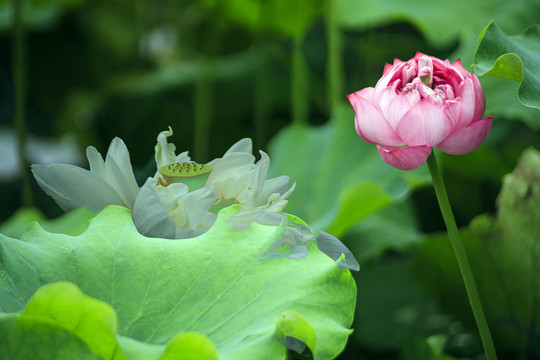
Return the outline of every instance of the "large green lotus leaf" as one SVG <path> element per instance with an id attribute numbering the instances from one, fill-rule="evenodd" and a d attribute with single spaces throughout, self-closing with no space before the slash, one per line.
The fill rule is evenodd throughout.
<path id="1" fill-rule="evenodd" d="M 405 198 L 413 187 L 428 182 L 429 178 L 426 167 L 411 171 L 402 171 L 389 166 L 381 159 L 375 146 L 364 141 L 356 134 L 354 127 L 354 112 L 350 106 L 344 105 L 338 107 L 334 117 L 324 126 L 290 125 L 275 136 L 269 146 L 272 161 L 269 173 L 275 175 L 288 174 L 292 181 L 296 181 L 297 187 L 291 197 L 293 200 L 286 209 L 302 218 L 314 219 L 311 223 L 314 228 L 323 229 L 340 236 L 362 219 L 390 204 L 395 200 Z"/>
<path id="2" fill-rule="evenodd" d="M 512 36 L 508 36 L 501 31 L 494 22 L 490 22 L 480 35 L 478 47 L 474 57 L 475 67 L 475 72 L 480 76 L 492 76 L 504 78 L 520 82 L 518 89 L 518 97 L 522 104 L 529 107 L 540 109 L 540 25 L 534 25 L 529 27 L 521 34 Z"/>
<path id="3" fill-rule="evenodd" d="M 540 313 L 537 308 L 540 301 L 540 278 L 539 274 L 540 250 L 540 153 L 534 149 L 528 149 L 523 154 L 515 171 L 504 178 L 502 190 L 498 198 L 498 211 L 496 215 L 482 215 L 474 219 L 467 228 L 460 230 L 461 237 L 466 247 L 470 262 L 497 351 L 501 354 L 512 354 L 511 358 L 537 358 L 540 354 L 540 346 L 537 340 L 540 336 Z M 421 280 L 433 290 L 445 308 L 474 329 L 474 322 L 454 255 L 446 235 L 434 236 L 419 247 L 416 262 L 416 271 Z"/>
<path id="4" fill-rule="evenodd" d="M 11 217 L 0 224 L 0 233 L 13 238 L 20 238 L 32 223 L 36 221 L 45 229 L 50 232 L 72 235 L 79 235 L 83 233 L 88 226 L 88 221 L 96 214 L 85 208 L 78 208 L 66 213 L 55 219 L 46 219 L 45 215 L 37 208 L 28 207 L 30 208 L 18 208 Z"/>
<path id="5" fill-rule="evenodd" d="M 271 254 L 271 250 L 282 233 L 283 227 L 254 224 L 248 229 L 234 229 L 227 219 L 239 209 L 234 206 L 221 210 L 212 229 L 199 237 L 182 240 L 172 240 L 144 237 L 138 233 L 126 208 L 111 205 L 92 219 L 87 230 L 79 236 L 49 233 L 36 224 L 18 240 L 0 234 L 0 312 L 20 312 L 35 291 L 45 284 L 60 281 L 68 281 L 76 285 L 87 295 L 111 306 L 118 316 L 117 337 L 123 352 L 132 359 L 156 359 L 147 354 L 165 353 L 164 345 L 171 342 L 210 344 L 217 350 L 220 359 L 285 359 L 286 349 L 282 344 L 290 337 L 299 338 L 303 329 L 308 329 L 307 342 L 316 359 L 331 359 L 341 352 L 347 340 L 355 306 L 356 288 L 349 271 L 339 268 L 336 263 L 319 250 L 315 243 L 308 243 L 308 255 L 299 261 Z M 289 327 L 278 326 L 285 316 Z M 290 313 L 299 314 L 291 320 Z"/>

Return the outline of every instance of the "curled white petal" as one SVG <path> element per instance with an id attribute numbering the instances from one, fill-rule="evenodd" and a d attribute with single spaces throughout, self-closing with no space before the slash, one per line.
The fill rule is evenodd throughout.
<path id="1" fill-rule="evenodd" d="M 86 206 L 93 210 L 99 210 L 108 205 L 116 205 L 127 206 L 112 187 L 102 178 L 92 172 L 76 166 L 65 164 L 34 164 L 31 168 L 35 178 L 39 185 L 47 194 L 53 198 L 60 207 L 65 211 Z"/>
<path id="2" fill-rule="evenodd" d="M 160 202 L 159 198 L 155 190 L 156 184 L 156 180 L 149 177 L 139 192 L 139 193 L 135 202 L 132 214 L 134 223 L 138 231 L 143 235 L 150 237 L 171 238 L 169 239 L 175 238 L 176 233 L 175 224 L 173 220 Z"/>

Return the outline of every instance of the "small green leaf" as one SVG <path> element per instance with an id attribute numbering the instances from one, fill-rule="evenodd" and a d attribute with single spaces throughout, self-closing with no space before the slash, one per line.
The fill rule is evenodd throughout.
<path id="1" fill-rule="evenodd" d="M 379 185 L 373 182 L 366 181 L 362 181 L 342 191 L 339 195 L 338 211 L 333 221 L 328 228 L 328 232 L 338 237 L 342 236 L 348 229 L 369 215 L 383 208 L 393 202 L 392 197 L 385 192 Z"/>
<path id="2" fill-rule="evenodd" d="M 508 36 L 501 31 L 494 22 L 490 22 L 488 26 L 481 33 L 474 60 L 475 66 L 475 72 L 480 76 L 492 76 L 504 78 L 520 82 L 518 89 L 518 98 L 523 105 L 534 108 L 540 109 L 540 25 L 534 25 L 529 27 L 521 34 L 512 36 Z"/>
<path id="3" fill-rule="evenodd" d="M 316 345 L 316 331 L 306 319 L 302 315 L 295 311 L 291 310 L 287 310 L 283 312 L 282 317 L 276 320 L 276 327 L 280 336 L 284 341 L 286 337 L 291 337 L 301 341 L 310 349 L 313 355 L 315 355 Z"/>
<path id="4" fill-rule="evenodd" d="M 114 335 L 116 331 L 116 316 L 113 309 L 109 305 L 85 295 L 74 284 L 67 282 L 59 282 L 46 285 L 37 290 L 27 303 L 22 315 L 46 318 L 71 331 L 85 341 L 91 351 L 105 359 L 125 359 L 121 352 L 118 352 L 117 343 Z"/>
<path id="5" fill-rule="evenodd" d="M 210 340 L 205 336 L 196 332 L 186 332 L 178 335 L 168 342 L 162 355 L 156 360 L 197 360 L 201 359 L 210 360 L 218 360 L 218 353 Z"/>

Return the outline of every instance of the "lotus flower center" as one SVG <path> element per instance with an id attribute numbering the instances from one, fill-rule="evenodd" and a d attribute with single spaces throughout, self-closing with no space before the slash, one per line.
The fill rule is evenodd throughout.
<path id="1" fill-rule="evenodd" d="M 170 183 L 175 182 L 181 182 L 187 184 L 191 191 L 192 191 L 203 186 L 212 170 L 212 167 L 208 165 L 191 162 L 186 162 L 182 163 L 175 163 L 163 166 L 159 169 L 159 173 L 164 177 L 158 181 L 158 184 L 162 186 L 166 186 Z"/>

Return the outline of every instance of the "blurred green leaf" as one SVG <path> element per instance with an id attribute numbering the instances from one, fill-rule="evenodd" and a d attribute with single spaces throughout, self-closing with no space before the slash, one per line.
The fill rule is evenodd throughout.
<path id="1" fill-rule="evenodd" d="M 153 95 L 158 92 L 166 91 L 172 89 L 194 83 L 197 79 L 202 65 L 200 59 L 195 59 L 190 61 L 185 60 L 173 62 L 160 66 L 153 70 L 145 73 L 127 74 L 122 74 L 112 77 L 108 82 L 108 88 L 111 93 Z M 211 69 L 209 69 L 214 80 L 220 80 L 237 76 L 254 70 L 263 60 L 260 53 L 250 48 L 241 52 L 230 55 L 226 55 L 213 59 Z"/>
<path id="2" fill-rule="evenodd" d="M 269 30 L 282 36 L 302 38 L 308 30 L 314 20 L 317 16 L 322 14 L 324 0 L 313 0 L 309 1 L 301 0 L 269 0 L 265 1 L 249 0 L 229 0 L 225 2 L 213 0 L 202 0 L 203 4 L 209 7 L 217 10 L 226 17 L 235 22 L 243 25 L 256 31 Z"/>
<path id="3" fill-rule="evenodd" d="M 540 314 L 537 310 L 540 299 L 540 279 L 539 275 L 540 251 L 540 153 L 532 148 L 524 152 L 514 172 L 504 178 L 503 187 L 498 199 L 498 211 L 496 216 L 482 215 L 474 219 L 469 226 L 461 231 L 461 236 L 464 241 L 496 348 L 498 353 L 510 355 L 514 358 L 528 357 L 533 358 L 540 356 L 540 347 L 537 340 L 540 335 Z M 474 328 L 474 322 L 454 255 L 446 235 L 436 235 L 421 245 L 418 251 L 415 266 L 419 278 L 434 291 L 443 306 L 458 318 Z"/>
<path id="4" fill-rule="evenodd" d="M 42 212 L 36 208 L 18 208 L 10 218 L 0 224 L 0 233 L 13 238 L 19 238 L 26 232 L 33 222 L 38 222 L 46 231 L 54 233 L 60 233 L 75 236 L 82 234 L 87 229 L 89 220 L 96 214 L 85 208 L 79 208 L 66 213 L 55 219 L 46 219 Z"/>
<path id="5" fill-rule="evenodd" d="M 402 352 L 403 360 L 452 360 L 456 358 L 443 354 L 442 352 L 446 339 L 446 335 L 434 335 L 426 338 L 415 338 L 406 342 Z"/>
<path id="6" fill-rule="evenodd" d="M 87 230 L 79 236 L 49 233 L 35 224 L 18 240 L 0 234 L 0 312 L 18 312 L 23 309 L 22 318 L 33 302 L 32 294 L 45 284 L 68 280 L 97 301 L 71 288 L 51 292 L 53 297 L 68 302 L 73 300 L 73 305 L 47 300 L 50 306 L 36 305 L 31 316 L 51 316 L 71 324 L 79 318 L 81 328 L 67 328 L 87 333 L 91 340 L 84 340 L 89 348 L 111 349 L 110 333 L 113 329 L 111 307 L 117 312 L 121 350 L 137 359 L 155 359 L 156 352 L 163 355 L 162 359 L 178 358 L 178 351 L 167 357 L 169 349 L 179 347 L 183 350 L 195 343 L 199 358 L 202 350 L 207 354 L 210 346 L 215 347 L 221 359 L 285 359 L 286 350 L 276 329 L 276 321 L 283 336 L 296 336 L 310 345 L 317 359 L 332 359 L 342 351 L 349 336 L 356 296 L 355 283 L 349 271 L 339 268 L 335 262 L 319 250 L 314 242 L 308 243 L 308 254 L 302 260 L 294 260 L 269 253 L 282 233 L 282 227 L 255 224 L 245 230 L 233 230 L 228 218 L 239 210 L 236 205 L 221 210 L 213 227 L 203 235 L 182 241 L 144 237 L 137 232 L 128 209 L 109 205 L 92 220 Z M 49 351 L 64 351 L 53 337 L 54 330 L 49 337 Z M 32 325 L 17 334 L 36 336 Z M 99 323 L 82 315 L 90 308 Z M 85 327 L 86 319 L 94 325 Z M 11 324 L 14 316 L 6 315 Z M 181 336 L 193 332 L 200 335 Z M 106 342 L 108 347 L 102 347 L 101 342 Z M 324 341 L 313 342 L 315 337 Z M 75 346 L 70 339 L 68 346 Z"/>
<path id="7" fill-rule="evenodd" d="M 354 112 L 350 106 L 343 105 L 339 107 L 333 118 L 325 125 L 316 127 L 300 125 L 291 125 L 285 128 L 273 138 L 269 146 L 272 162 L 269 173 L 275 176 L 286 173 L 297 185 L 287 209 L 302 218 L 307 219 L 314 228 L 335 231 L 339 234 L 343 234 L 357 222 L 396 200 L 405 198 L 413 187 L 429 182 L 429 176 L 425 167 L 411 171 L 403 171 L 393 168 L 382 161 L 375 146 L 360 139 L 354 129 Z"/>
<path id="8" fill-rule="evenodd" d="M 479 39 L 479 43 L 474 57 L 475 67 L 475 72 L 480 76 L 492 76 L 504 78 L 520 82 L 518 89 L 518 97 L 521 103 L 526 106 L 540 109 L 540 25 L 533 25 L 526 29 L 522 34 L 511 36 L 505 35 L 497 26 L 495 22 L 491 22 L 482 32 Z"/>
<path id="9" fill-rule="evenodd" d="M 41 29 L 54 25 L 66 11 L 73 7 L 84 3 L 88 0 L 34 0 L 28 1 L 23 1 L 23 21 L 26 26 L 32 29 Z M 12 28 L 13 22 L 13 0 L 0 0 L 0 31 L 8 31 Z"/>
<path id="10" fill-rule="evenodd" d="M 344 240 L 349 248 L 355 255 L 362 268 L 366 265 L 375 261 L 383 254 L 388 251 L 396 251 L 403 252 L 416 246 L 423 240 L 425 235 L 418 228 L 417 220 L 415 210 L 410 201 L 399 201 L 387 206 L 379 211 L 373 213 L 354 226 L 343 240 Z"/>
<path id="11" fill-rule="evenodd" d="M 422 337 L 445 332 L 450 322 L 449 317 L 440 314 L 434 301 L 412 276 L 411 269 L 412 260 L 405 256 L 387 256 L 371 266 L 364 266 L 361 271 L 355 274 L 359 294 L 356 319 L 353 325 L 355 329 L 351 337 L 354 342 L 359 346 L 381 351 L 398 350 L 408 340 L 415 337 Z"/>
<path id="12" fill-rule="evenodd" d="M 450 2 L 439 2 L 435 4 L 425 0 L 412 0 L 405 2 L 398 0 L 337 0 L 337 20 L 343 27 L 363 30 L 401 21 L 408 22 L 414 25 L 431 44 L 439 47 L 448 46 L 457 40 L 464 29 L 473 25 L 478 22 L 486 23 L 500 7 L 504 7 L 509 3 L 505 0 L 457 0 Z"/>

